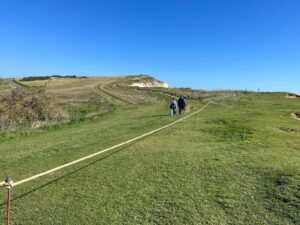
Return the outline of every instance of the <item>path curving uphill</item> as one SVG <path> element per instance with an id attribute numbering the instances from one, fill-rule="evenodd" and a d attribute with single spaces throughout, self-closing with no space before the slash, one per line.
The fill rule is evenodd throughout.
<path id="1" fill-rule="evenodd" d="M 17 89 L 22 88 L 24 87 L 22 86 L 16 82 L 15 81 L 14 79 L 8 79 L 8 84 L 13 88 L 19 88 Z"/>

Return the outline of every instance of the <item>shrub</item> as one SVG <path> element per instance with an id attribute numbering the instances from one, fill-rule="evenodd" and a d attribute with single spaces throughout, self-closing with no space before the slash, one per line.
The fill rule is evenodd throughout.
<path id="1" fill-rule="evenodd" d="M 42 76 L 28 77 L 24 77 L 20 80 L 23 81 L 31 81 L 44 80 L 48 80 L 52 78 L 67 78 L 65 79 L 71 78 L 76 79 L 76 78 L 80 79 L 87 78 L 87 76 L 83 76 L 69 75 L 64 75 L 66 76 L 60 75 L 53 75 L 51 76 Z"/>
<path id="2" fill-rule="evenodd" d="M 53 120 L 57 120 L 59 118 L 59 114 L 54 105 L 53 100 L 46 95 L 44 90 L 40 89 L 14 89 L 9 93 L 5 94 L 0 97 L 0 125 L 1 131 L 15 130 L 21 126 L 29 126 L 35 123 L 40 122 L 44 122 Z"/>

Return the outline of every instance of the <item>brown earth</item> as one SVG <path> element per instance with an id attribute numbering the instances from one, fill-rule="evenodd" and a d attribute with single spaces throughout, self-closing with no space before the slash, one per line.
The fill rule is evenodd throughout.
<path id="1" fill-rule="evenodd" d="M 291 113 L 291 117 L 297 120 L 300 120 L 300 113 Z"/>
<path id="2" fill-rule="evenodd" d="M 300 98 L 300 96 L 292 93 L 287 93 L 285 96 L 285 98 L 289 99 L 293 99 Z"/>

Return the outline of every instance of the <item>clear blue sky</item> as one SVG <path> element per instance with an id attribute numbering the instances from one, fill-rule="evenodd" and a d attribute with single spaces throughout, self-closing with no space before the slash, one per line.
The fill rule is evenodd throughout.
<path id="1" fill-rule="evenodd" d="M 277 91 L 283 90 L 300 93 L 300 0 L 294 0 L 148 0 L 35 0 L 0 0 L 0 76 L 9 77 L 58 74 L 101 75 L 149 74 L 178 87 L 183 86 L 204 89 L 241 89 Z"/>

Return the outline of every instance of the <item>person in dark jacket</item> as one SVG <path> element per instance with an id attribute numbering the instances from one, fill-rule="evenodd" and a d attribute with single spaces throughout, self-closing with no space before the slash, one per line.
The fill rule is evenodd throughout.
<path id="1" fill-rule="evenodd" d="M 184 109 L 185 111 L 186 103 L 184 97 L 183 98 L 182 94 L 178 100 L 179 114 L 181 114 Z"/>
<path id="2" fill-rule="evenodd" d="M 170 114 L 171 116 L 176 115 L 176 110 L 177 106 L 176 101 L 174 98 L 172 98 L 170 106 Z"/>

